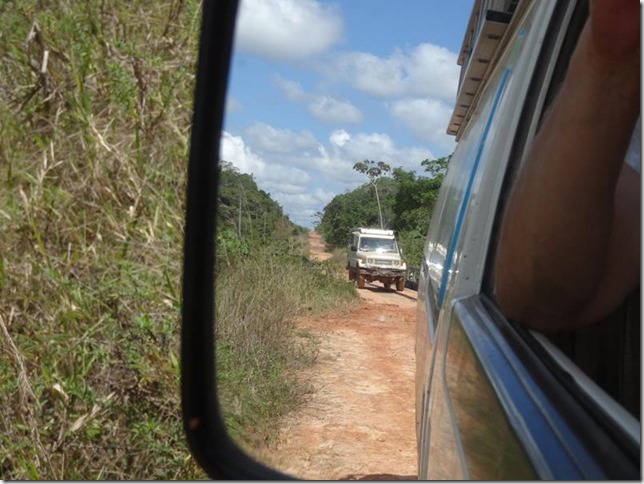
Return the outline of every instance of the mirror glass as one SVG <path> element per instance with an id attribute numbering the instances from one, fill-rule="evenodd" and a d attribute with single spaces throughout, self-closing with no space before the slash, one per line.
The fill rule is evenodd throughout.
<path id="1" fill-rule="evenodd" d="M 319 0 L 241 0 L 239 9 L 221 150 L 217 229 L 216 334 L 218 391 L 228 432 L 245 451 L 264 463 L 295 476 L 310 479 L 416 479 L 417 465 L 414 381 L 416 292 L 410 276 L 419 265 L 426 232 L 448 158 L 455 146 L 454 137 L 446 134 L 459 80 L 458 56 L 474 1 L 380 0 L 323 1 Z M 369 233 L 354 232 L 359 227 L 377 229 Z"/>

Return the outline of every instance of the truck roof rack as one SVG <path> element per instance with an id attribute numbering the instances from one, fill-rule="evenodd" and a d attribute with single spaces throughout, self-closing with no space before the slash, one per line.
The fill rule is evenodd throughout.
<path id="1" fill-rule="evenodd" d="M 362 234 L 377 235 L 379 235 L 394 236 L 394 231 L 389 229 L 362 228 L 362 227 L 355 230 Z"/>
<path id="2" fill-rule="evenodd" d="M 475 110 L 479 98 L 494 70 L 505 45 L 527 9 L 534 0 L 475 0 L 457 62 L 461 67 L 457 98 L 447 130 L 447 135 L 454 135 L 459 140 Z"/>

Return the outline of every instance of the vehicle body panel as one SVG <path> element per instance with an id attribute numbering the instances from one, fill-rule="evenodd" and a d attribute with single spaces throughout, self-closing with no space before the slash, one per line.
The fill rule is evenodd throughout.
<path id="1" fill-rule="evenodd" d="M 557 354 L 546 342 L 541 360 L 521 340 L 530 336 L 515 329 L 482 293 L 483 279 L 489 276 L 487 263 L 510 158 L 522 154 L 523 147 L 517 148 L 520 130 L 527 141 L 534 136 L 561 44 L 578 2 L 521 1 L 503 39 L 496 61 L 471 106 L 466 123 L 460 125 L 459 137 L 429 227 L 418 284 L 416 352 L 416 418 L 419 461 L 419 479 L 577 479 L 624 478 L 639 475 L 639 466 L 623 450 L 626 444 L 614 441 L 544 368 L 553 361 L 544 353 Z M 612 420 L 620 426 L 625 439 L 633 439 L 633 425 L 639 430 L 639 422 L 614 410 Z M 605 409 L 611 409 L 610 397 L 599 390 L 592 396 Z M 531 85 L 539 69 L 540 86 Z"/>

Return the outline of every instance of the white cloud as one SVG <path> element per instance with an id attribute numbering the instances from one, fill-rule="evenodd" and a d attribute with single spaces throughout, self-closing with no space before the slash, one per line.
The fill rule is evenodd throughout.
<path id="1" fill-rule="evenodd" d="M 297 195 L 301 195 L 306 189 L 306 187 L 300 184 L 268 183 L 264 189 L 270 192 L 275 196 Z"/>
<path id="2" fill-rule="evenodd" d="M 302 60 L 326 51 L 342 38 L 343 23 L 337 7 L 312 0 L 242 0 L 236 30 L 235 46 L 240 51 L 255 54 L 272 60 L 281 61 Z"/>
<path id="3" fill-rule="evenodd" d="M 249 141 L 257 150 L 263 153 L 281 154 L 309 152 L 317 150 L 317 142 L 314 135 L 308 131 L 304 131 L 297 133 L 287 129 L 279 129 L 261 122 L 256 122 L 246 129 Z"/>
<path id="4" fill-rule="evenodd" d="M 445 103 L 432 99 L 405 99 L 394 102 L 390 105 L 390 113 L 412 132 L 419 140 L 435 144 L 447 150 L 453 150 L 455 146 L 454 138 L 446 134 L 446 130 L 452 111 Z"/>
<path id="5" fill-rule="evenodd" d="M 306 96 L 302 88 L 301 84 L 297 82 L 284 79 L 277 75 L 274 80 L 276 84 L 288 99 L 292 101 L 299 101 L 305 98 Z"/>
<path id="6" fill-rule="evenodd" d="M 405 60 L 403 69 L 406 73 L 406 90 L 412 95 L 434 97 L 446 101 L 452 102 L 455 98 L 457 91 L 460 68 L 457 64 L 457 54 L 451 52 L 446 48 L 427 43 L 424 43 L 416 47 Z"/>
<path id="7" fill-rule="evenodd" d="M 255 154 L 250 148 L 246 146 L 242 138 L 237 136 L 234 136 L 225 131 L 222 134 L 220 152 L 221 160 L 230 162 L 244 173 L 252 174 L 258 171 L 261 172 L 265 171 L 265 161 Z"/>
<path id="8" fill-rule="evenodd" d="M 446 48 L 427 43 L 405 51 L 398 49 L 391 55 L 385 58 L 362 52 L 348 52 L 329 59 L 327 64 L 322 68 L 330 79 L 341 80 L 348 83 L 358 90 L 377 97 L 402 96 L 419 96 L 432 97 L 451 102 L 455 97 L 459 78 L 460 68 L 457 64 L 457 55 Z"/>
<path id="9" fill-rule="evenodd" d="M 330 66 L 330 76 L 347 82 L 355 88 L 368 94 L 381 97 L 402 94 L 402 71 L 400 61 L 392 58 L 384 59 L 368 53 L 358 52 L 340 54 Z"/>
<path id="10" fill-rule="evenodd" d="M 353 170 L 353 164 L 366 159 L 386 162 L 393 168 L 400 166 L 407 170 L 416 170 L 420 168 L 420 162 L 427 158 L 435 158 L 430 150 L 420 147 L 397 147 L 392 139 L 386 133 L 358 133 L 352 134 L 343 129 L 333 130 L 329 137 L 326 145 L 320 145 L 318 156 L 312 159 L 310 165 L 316 171 L 339 192 L 353 188 L 367 181 L 364 175 Z"/>
<path id="11" fill-rule="evenodd" d="M 259 187 L 270 192 L 269 186 L 278 191 L 284 186 L 286 190 L 295 185 L 304 186 L 310 182 L 310 176 L 306 171 L 293 167 L 267 161 L 256 154 L 244 141 L 241 137 L 232 135 L 224 130 L 221 140 L 221 159 L 230 162 L 242 172 L 253 175 Z"/>
<path id="12" fill-rule="evenodd" d="M 323 189 L 316 189 L 310 192 L 294 194 L 281 194 L 280 197 L 281 201 L 286 205 L 294 206 L 298 206 L 310 209 L 314 209 L 319 206 L 326 204 L 337 194 Z"/>
<path id="13" fill-rule="evenodd" d="M 326 124 L 358 123 L 362 121 L 362 115 L 361 111 L 349 102 L 341 101 L 325 96 L 319 96 L 309 104 L 308 109 L 310 114 L 319 121 Z"/>
<path id="14" fill-rule="evenodd" d="M 357 182 L 365 183 L 364 175 L 355 172 L 352 167 L 357 162 L 367 159 L 377 161 L 383 161 L 390 164 L 392 168 L 400 166 L 409 170 L 414 170 L 420 167 L 420 162 L 426 158 L 431 158 L 434 156 L 428 149 L 416 147 L 398 148 L 388 134 L 380 133 L 358 133 L 353 135 L 344 130 L 336 130 L 329 136 L 329 149 L 326 153 L 329 169 L 327 174 L 330 178 L 350 184 Z"/>
<path id="15" fill-rule="evenodd" d="M 332 132 L 329 138 L 331 144 L 336 146 L 341 147 L 347 144 L 351 139 L 351 135 L 347 131 L 343 130 L 337 130 Z"/>
<path id="16" fill-rule="evenodd" d="M 330 96 L 318 95 L 305 92 L 300 83 L 276 76 L 274 80 L 279 89 L 284 93 L 285 97 L 291 101 L 298 102 L 308 102 L 308 112 L 318 121 L 324 124 L 337 124 L 358 123 L 362 121 L 362 112 L 355 106 L 351 102 L 338 100 Z"/>
<path id="17" fill-rule="evenodd" d="M 287 211 L 290 219 L 296 223 L 307 226 L 312 224 L 315 214 L 320 211 L 329 203 L 336 193 L 317 188 L 311 192 L 296 194 L 280 194 L 276 195 L 276 200 L 284 207 L 290 207 Z"/>
<path id="18" fill-rule="evenodd" d="M 351 155 L 354 159 L 357 155 L 360 159 L 354 161 L 361 161 L 365 158 L 383 157 L 379 154 L 390 154 L 394 152 L 394 145 L 393 141 L 387 134 L 377 133 L 359 133 L 353 136 L 344 130 L 337 130 L 331 134 L 329 139 L 332 147 L 338 151 L 342 151 Z"/>

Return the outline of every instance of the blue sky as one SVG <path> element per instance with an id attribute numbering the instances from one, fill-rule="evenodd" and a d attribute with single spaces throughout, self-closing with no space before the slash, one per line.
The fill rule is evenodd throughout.
<path id="1" fill-rule="evenodd" d="M 351 169 L 354 163 L 369 159 L 421 172 L 420 161 L 447 155 L 454 150 L 454 139 L 445 133 L 455 98 L 460 70 L 456 61 L 474 0 L 242 0 L 240 4 L 220 157 L 234 164 L 240 171 L 252 174 L 258 185 L 280 203 L 293 222 L 311 227 L 315 216 L 334 196 L 365 183 L 367 178 Z"/>

